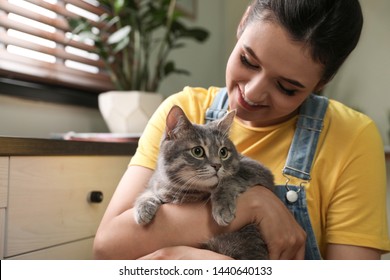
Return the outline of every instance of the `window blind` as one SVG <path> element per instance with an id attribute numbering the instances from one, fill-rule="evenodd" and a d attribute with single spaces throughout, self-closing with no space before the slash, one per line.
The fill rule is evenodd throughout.
<path id="1" fill-rule="evenodd" d="M 66 18 L 83 16 L 94 23 L 105 10 L 94 0 L 0 0 L 0 77 L 13 78 L 36 82 L 60 85 L 72 88 L 98 92 L 114 89 L 110 79 L 104 68 L 104 62 L 93 51 L 93 42 L 89 43 L 82 42 L 70 33 Z"/>

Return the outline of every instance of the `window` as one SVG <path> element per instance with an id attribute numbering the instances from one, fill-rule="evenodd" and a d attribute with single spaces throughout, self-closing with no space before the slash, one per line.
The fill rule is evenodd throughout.
<path id="1" fill-rule="evenodd" d="M 92 52 L 94 42 L 88 43 L 81 42 L 69 32 L 66 17 L 83 16 L 96 23 L 100 15 L 105 12 L 95 0 L 0 0 L 0 77 L 60 86 L 91 92 L 102 92 L 113 88 L 108 75 L 104 69 L 104 63 L 97 55 Z"/>

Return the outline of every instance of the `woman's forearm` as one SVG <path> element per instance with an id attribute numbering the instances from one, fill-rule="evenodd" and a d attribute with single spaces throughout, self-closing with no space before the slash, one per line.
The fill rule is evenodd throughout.
<path id="1" fill-rule="evenodd" d="M 95 239 L 94 253 L 96 258 L 101 259 L 135 259 L 165 247 L 183 245 L 197 247 L 201 243 L 222 231 L 212 219 L 208 204 L 191 204 L 179 205 L 167 204 L 161 206 L 153 220 L 149 225 L 143 226 L 136 224 L 133 215 L 133 209 L 129 209 L 112 219 L 99 229 Z"/>
<path id="2" fill-rule="evenodd" d="M 237 206 L 237 215 L 234 221 L 228 227 L 220 227 L 213 219 L 209 203 L 191 203 L 179 205 L 169 204 L 165 204 L 160 207 L 156 215 L 150 224 L 145 226 L 136 224 L 133 215 L 133 209 L 129 209 L 105 222 L 101 225 L 97 233 L 94 244 L 94 254 L 96 259 L 135 259 L 151 253 L 161 248 L 181 245 L 186 246 L 198 247 L 203 242 L 220 233 L 237 230 L 243 226 L 253 221 L 254 209 L 251 210 L 251 204 L 247 201 L 246 196 L 242 196 L 238 201 Z"/>
<path id="3" fill-rule="evenodd" d="M 158 250 L 139 259 L 146 260 L 232 260 L 232 258 L 212 251 L 201 249 L 196 248 L 188 246 L 174 246 L 170 247 L 166 247 Z"/>
<path id="4" fill-rule="evenodd" d="M 138 258 L 162 248 L 179 245 L 194 246 L 198 246 L 202 242 L 219 233 L 238 229 L 251 221 L 254 210 L 249 208 L 251 204 L 245 199 L 246 195 L 240 196 L 237 206 L 237 218 L 227 227 L 219 227 L 214 221 L 211 215 L 210 204 L 205 202 L 199 203 L 192 203 L 180 205 L 166 204 L 161 206 L 151 224 L 145 226 L 141 226 L 135 223 L 132 207 L 136 198 L 144 189 L 149 179 L 152 175 L 153 171 L 149 169 L 137 166 L 131 166 L 125 173 L 120 182 L 114 194 L 98 229 L 94 243 L 94 256 L 99 259 L 134 259 Z M 250 195 L 249 200 L 253 201 L 253 197 Z"/>
<path id="5" fill-rule="evenodd" d="M 237 200 L 237 206 L 236 217 L 231 224 L 225 227 L 218 226 L 211 216 L 210 203 L 191 203 L 179 205 L 165 204 L 161 206 L 150 225 L 144 226 L 136 224 L 132 209 L 135 199 L 144 189 L 153 171 L 142 167 L 133 166 L 126 171 L 113 196 L 96 234 L 94 245 L 94 256 L 98 259 L 136 259 L 162 248 L 181 245 L 196 247 L 201 243 L 220 233 L 235 231 L 247 224 L 257 222 L 270 251 L 270 258 L 277 259 L 303 258 L 304 249 L 304 232 L 297 224 L 294 219 L 278 198 L 264 187 L 254 187 L 241 194 Z"/>

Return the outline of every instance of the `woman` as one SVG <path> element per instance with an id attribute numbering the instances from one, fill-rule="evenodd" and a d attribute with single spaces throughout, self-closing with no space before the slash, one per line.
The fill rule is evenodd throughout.
<path id="1" fill-rule="evenodd" d="M 186 88 L 181 92 L 168 98 L 154 114 L 139 143 L 139 147 L 120 183 L 103 218 L 95 239 L 94 250 L 96 258 L 192 259 L 224 259 L 228 257 L 196 248 L 198 244 L 219 233 L 236 230 L 251 222 L 258 222 L 268 246 L 271 259 L 301 259 L 305 257 L 333 259 L 379 259 L 382 252 L 390 249 L 387 227 L 385 198 L 386 184 L 383 145 L 374 123 L 368 118 L 334 101 L 326 101 L 319 127 L 308 131 L 318 131 L 310 153 L 299 144 L 306 141 L 293 140 L 301 119 L 306 113 L 315 114 L 320 111 L 310 103 L 311 93 L 321 90 L 332 78 L 358 42 L 363 22 L 360 5 L 357 0 L 297 0 L 293 1 L 275 0 L 258 0 L 251 3 L 243 17 L 237 31 L 238 41 L 229 59 L 226 70 L 226 85 L 229 109 L 237 109 L 237 114 L 231 133 L 231 138 L 241 153 L 260 161 L 272 170 L 280 190 L 292 190 L 300 196 L 299 202 L 304 208 L 306 223 L 294 217 L 289 210 L 294 203 L 285 203 L 274 194 L 261 186 L 255 186 L 238 198 L 237 216 L 228 227 L 218 227 L 210 217 L 210 207 L 203 204 L 176 205 L 164 204 L 159 210 L 152 224 L 145 227 L 135 224 L 132 207 L 137 195 L 143 190 L 155 167 L 160 140 L 164 130 L 165 118 L 170 108 L 175 104 L 183 108 L 190 120 L 196 123 L 203 123 L 206 111 L 213 103 L 219 89 Z M 289 168 L 289 163 L 296 164 L 291 154 L 310 155 L 309 171 L 303 172 L 304 176 L 296 175 L 293 167 Z"/>

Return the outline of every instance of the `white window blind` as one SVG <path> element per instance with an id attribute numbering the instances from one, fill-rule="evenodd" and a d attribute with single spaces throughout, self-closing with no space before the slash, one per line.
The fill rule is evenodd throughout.
<path id="1" fill-rule="evenodd" d="M 53 84 L 79 89 L 98 92 L 112 89 L 113 87 L 108 75 L 104 69 L 104 63 L 93 51 L 93 42 L 85 43 L 77 40 L 69 31 L 66 17 L 74 17 L 83 16 L 95 23 L 100 15 L 105 12 L 95 0 L 0 0 L 0 77 L 14 78 L 23 80 Z"/>

